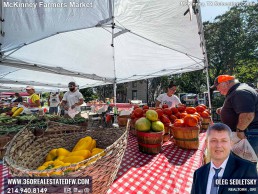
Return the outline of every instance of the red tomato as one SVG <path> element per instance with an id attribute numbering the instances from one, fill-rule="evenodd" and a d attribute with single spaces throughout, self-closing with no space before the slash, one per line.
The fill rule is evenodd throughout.
<path id="1" fill-rule="evenodd" d="M 162 107 L 163 109 L 168 108 L 168 105 L 167 104 L 163 104 Z"/>
<path id="2" fill-rule="evenodd" d="M 134 110 L 140 107 L 139 106 L 139 105 L 134 105 Z"/>
<path id="3" fill-rule="evenodd" d="M 163 110 L 161 109 L 156 109 L 157 114 L 158 112 L 158 116 L 160 119 L 163 114 Z"/>
<path id="4" fill-rule="evenodd" d="M 210 115 L 207 111 L 203 111 L 201 114 L 201 117 L 206 118 L 210 117 Z"/>
<path id="5" fill-rule="evenodd" d="M 205 111 L 205 107 L 200 105 L 199 104 L 196 108 L 197 113 L 198 112 L 202 112 Z"/>
<path id="6" fill-rule="evenodd" d="M 145 109 L 149 109 L 150 108 L 146 105 L 143 106 L 144 111 Z"/>
<path id="7" fill-rule="evenodd" d="M 186 112 L 189 114 L 194 114 L 196 111 L 197 110 L 193 107 L 186 107 Z"/>
<path id="8" fill-rule="evenodd" d="M 174 123 L 174 126 L 177 127 L 184 127 L 184 120 L 182 119 L 176 119 Z"/>
<path id="9" fill-rule="evenodd" d="M 175 107 L 172 107 L 171 109 L 173 115 L 174 113 L 174 115 L 178 113 L 178 109 Z"/>
<path id="10" fill-rule="evenodd" d="M 181 112 L 180 118 L 182 119 L 189 114 L 185 113 L 187 112 L 183 112 L 182 114 Z"/>
<path id="11" fill-rule="evenodd" d="M 170 108 L 165 108 L 164 110 L 163 108 L 163 113 L 169 116 L 173 113 L 172 112 Z"/>
<path id="12" fill-rule="evenodd" d="M 192 127 L 197 126 L 198 122 L 198 120 L 195 116 L 191 115 L 188 115 L 184 117 L 184 121 L 185 125 L 186 125 L 190 127 Z"/>
<path id="13" fill-rule="evenodd" d="M 169 116 L 171 123 L 175 123 L 173 122 L 178 118 L 174 115 L 171 115 Z"/>
<path id="14" fill-rule="evenodd" d="M 140 108 L 136 108 L 134 111 L 135 116 L 138 118 L 142 117 L 143 115 L 143 110 Z"/>
<path id="15" fill-rule="evenodd" d="M 162 115 L 161 117 L 161 121 L 164 123 L 170 123 L 170 122 L 169 118 L 165 115 Z"/>
<path id="16" fill-rule="evenodd" d="M 181 105 L 177 107 L 178 111 L 180 112 L 184 112 L 186 108 L 186 106 L 185 105 Z"/>

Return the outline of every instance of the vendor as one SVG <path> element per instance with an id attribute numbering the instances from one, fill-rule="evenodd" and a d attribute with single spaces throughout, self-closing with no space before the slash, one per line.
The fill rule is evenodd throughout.
<path id="1" fill-rule="evenodd" d="M 26 88 L 26 92 L 30 95 L 28 101 L 28 103 L 23 103 L 24 106 L 29 107 L 36 107 L 41 108 L 40 99 L 40 98 L 35 92 L 35 90 L 33 86 L 27 86 Z"/>
<path id="2" fill-rule="evenodd" d="M 84 101 L 83 95 L 79 92 L 78 87 L 75 82 L 70 82 L 68 85 L 69 91 L 67 91 L 64 95 L 61 103 L 61 107 L 63 107 L 65 111 L 65 114 L 68 114 L 69 107 L 71 109 L 73 109 L 78 112 L 79 112 L 78 116 L 80 116 L 80 114 L 81 110 L 80 105 L 82 105 Z"/>
<path id="3" fill-rule="evenodd" d="M 172 107 L 176 107 L 177 105 L 181 105 L 181 101 L 180 100 L 175 94 L 175 93 L 177 89 L 177 85 L 176 85 L 171 82 L 167 88 L 167 92 L 162 94 L 161 94 L 157 97 L 155 107 L 162 107 L 162 105 L 167 104 L 169 108 Z"/>
<path id="4" fill-rule="evenodd" d="M 216 113 L 220 115 L 222 122 L 228 125 L 232 130 L 237 132 L 237 136 L 241 139 L 247 139 L 253 148 L 258 157 L 258 95 L 256 91 L 245 83 L 240 83 L 234 76 L 230 75 L 220 75 L 214 80 L 214 84 L 210 89 L 217 89 L 222 95 L 226 96 L 223 106 L 217 109 Z"/>

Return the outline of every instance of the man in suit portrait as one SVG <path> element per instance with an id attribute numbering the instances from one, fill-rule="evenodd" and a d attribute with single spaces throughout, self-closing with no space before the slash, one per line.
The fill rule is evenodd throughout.
<path id="1" fill-rule="evenodd" d="M 232 193 L 236 194 L 243 193 L 257 193 L 257 191 L 250 189 L 245 185 L 240 185 L 236 187 L 243 188 L 245 189 L 232 189 L 232 186 L 226 185 L 218 185 L 214 184 L 215 180 L 219 178 L 226 179 L 257 179 L 257 170 L 255 164 L 246 160 L 240 158 L 232 153 L 231 152 L 232 141 L 231 140 L 232 132 L 230 128 L 226 125 L 221 123 L 217 123 L 209 127 L 207 131 L 206 138 L 208 151 L 210 152 L 211 162 L 203 166 L 196 170 L 194 174 L 192 187 L 191 194 L 225 194 Z M 254 189 L 257 186 L 253 186 Z"/>

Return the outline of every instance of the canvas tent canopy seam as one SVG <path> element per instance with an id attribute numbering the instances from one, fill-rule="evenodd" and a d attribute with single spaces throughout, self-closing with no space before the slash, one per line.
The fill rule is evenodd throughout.
<path id="1" fill-rule="evenodd" d="M 83 88 L 101 85 L 120 83 L 192 71 L 207 68 L 207 59 L 205 59 L 205 49 L 200 12 L 190 21 L 188 17 L 183 15 L 188 7 L 180 5 L 178 1 L 151 1 L 143 0 L 139 2 L 123 0 L 95 0 L 92 9 L 67 7 L 63 8 L 37 7 L 37 9 L 8 8 L 1 6 L 1 32 L 4 32 L 0 38 L 1 44 L 0 77 L 1 85 L 6 87 L 16 84 L 22 84 L 34 81 L 35 85 L 41 85 L 47 83 L 49 87 L 64 89 L 64 85 L 70 81 L 75 81 Z M 67 3 L 67 0 L 60 0 L 59 2 Z M 27 3 L 36 1 L 28 0 Z"/>

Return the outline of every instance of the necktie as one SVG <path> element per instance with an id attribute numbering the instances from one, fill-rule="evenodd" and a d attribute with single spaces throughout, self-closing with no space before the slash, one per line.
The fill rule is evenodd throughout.
<path id="1" fill-rule="evenodd" d="M 218 175 L 220 171 L 222 168 L 216 169 L 217 168 L 213 168 L 215 171 L 215 175 L 213 177 L 211 187 L 210 194 L 217 194 L 218 192 L 218 186 L 215 185 L 215 180 L 218 179 Z"/>

